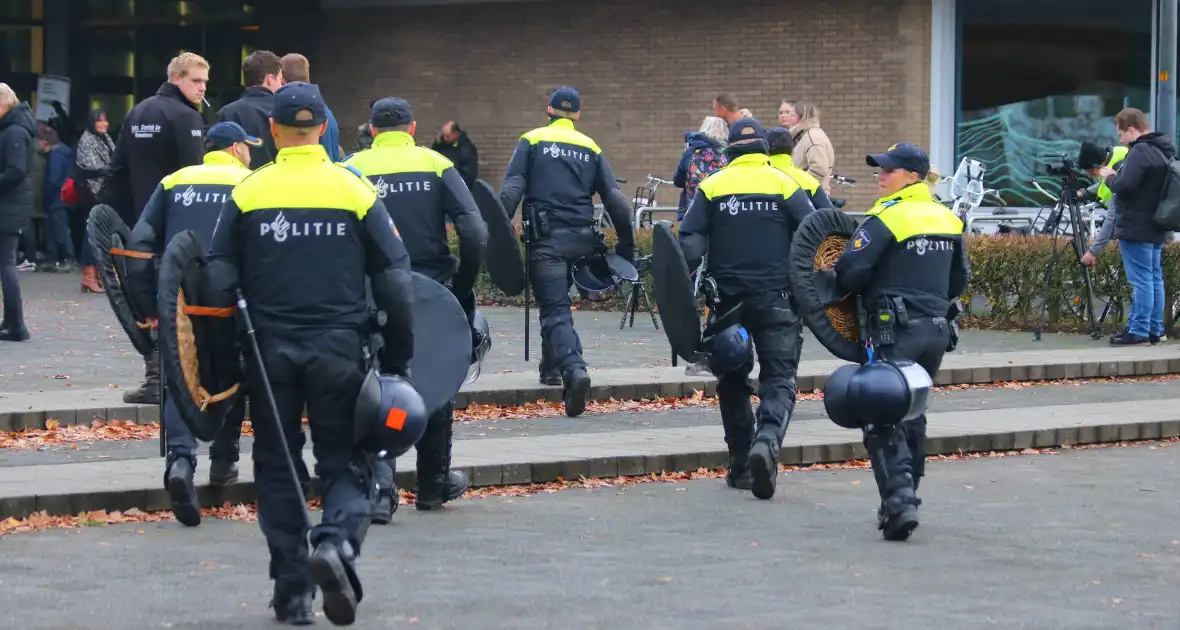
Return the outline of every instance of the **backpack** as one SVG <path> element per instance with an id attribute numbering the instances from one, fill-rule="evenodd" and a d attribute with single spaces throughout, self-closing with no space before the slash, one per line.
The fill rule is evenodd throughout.
<path id="1" fill-rule="evenodd" d="M 721 151 L 708 148 L 695 151 L 690 159 L 684 188 L 686 203 L 690 205 L 701 181 L 727 164 L 727 159 Z"/>
<path id="2" fill-rule="evenodd" d="M 1180 229 L 1180 160 L 1172 159 L 1169 163 L 1156 208 L 1153 217 L 1154 223 L 1160 228 L 1167 231 L 1175 231 Z"/>

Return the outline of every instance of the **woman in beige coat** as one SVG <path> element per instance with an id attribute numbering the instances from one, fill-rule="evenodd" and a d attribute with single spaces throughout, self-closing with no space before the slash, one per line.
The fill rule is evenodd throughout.
<path id="1" fill-rule="evenodd" d="M 830 193 L 830 180 L 834 170 L 835 160 L 834 149 L 830 140 L 820 126 L 820 113 L 818 107 L 809 103 L 783 101 L 779 108 L 778 117 L 779 124 L 789 130 L 796 143 L 792 156 L 795 166 L 809 173 L 820 180 L 822 188 L 826 193 Z"/>

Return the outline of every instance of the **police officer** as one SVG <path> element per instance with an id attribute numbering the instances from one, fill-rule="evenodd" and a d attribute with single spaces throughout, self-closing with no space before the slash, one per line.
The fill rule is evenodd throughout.
<path id="1" fill-rule="evenodd" d="M 809 173 L 794 165 L 792 155 L 796 143 L 789 131 L 782 127 L 774 127 L 766 130 L 766 138 L 768 146 L 771 165 L 787 174 L 801 187 L 805 190 L 814 208 L 818 209 L 835 207 L 817 179 Z"/>
<path id="2" fill-rule="evenodd" d="M 260 139 L 248 135 L 238 123 L 216 123 L 206 133 L 204 143 L 206 151 L 202 164 L 183 168 L 164 178 L 157 186 L 132 232 L 127 250 L 141 253 L 140 257 L 128 257 L 128 271 L 131 278 L 129 293 L 138 310 L 153 319 L 158 317 L 155 262 L 175 234 L 191 229 L 209 242 L 224 204 L 233 188 L 250 173 L 250 147 L 262 145 Z M 196 441 L 185 423 L 180 418 L 172 396 L 181 394 L 169 390 L 164 400 L 163 419 L 167 443 L 165 486 L 170 495 L 175 516 L 184 525 L 195 526 L 200 524 L 200 507 L 193 480 L 196 463 Z M 228 485 L 238 479 L 239 439 L 245 404 L 239 404 L 230 414 L 211 447 L 209 482 L 213 485 Z"/>
<path id="3" fill-rule="evenodd" d="M 580 95 L 573 87 L 563 86 L 551 93 L 548 109 L 549 125 L 523 133 L 517 144 L 501 189 L 501 201 L 511 219 L 522 200 L 524 217 L 531 223 L 532 240 L 528 271 L 538 302 L 542 338 L 541 383 L 548 385 L 564 385 L 565 414 L 573 418 L 584 411 L 590 388 L 590 380 L 569 307 L 570 270 L 573 262 L 596 251 L 601 245 L 594 231 L 595 224 L 593 194 L 598 194 L 617 232 L 616 254 L 632 262 L 634 255 L 633 230 L 629 204 L 621 192 L 605 156 L 593 140 L 575 129 L 575 122 L 580 119 Z"/>
<path id="4" fill-rule="evenodd" d="M 726 484 L 734 488 L 751 489 L 756 497 L 769 500 L 774 494 L 778 469 L 777 459 L 796 400 L 796 373 L 800 357 L 801 322 L 789 303 L 788 247 L 800 222 L 814 209 L 805 192 L 793 179 L 770 164 L 764 130 L 756 118 L 744 117 L 738 119 L 729 127 L 729 164 L 702 181 L 680 227 L 679 239 L 690 269 L 697 267 L 707 252 L 707 272 L 716 284 L 722 303 L 713 313 L 722 315 L 743 302 L 739 321 L 747 329 L 757 353 L 760 369 L 758 394 L 760 398 L 756 427 L 747 378 L 753 367 L 752 361 L 728 371 L 711 366 L 718 379 L 719 404 L 730 458 Z"/>
<path id="5" fill-rule="evenodd" d="M 372 108 L 369 126 L 374 140 L 371 148 L 350 156 L 345 162 L 365 174 L 374 184 L 405 240 L 413 270 L 451 288 L 472 322 L 475 309 L 475 286 L 487 243 L 487 228 L 468 188 L 450 160 L 429 148 L 414 146 L 416 125 L 410 104 L 402 98 L 385 98 L 376 102 Z M 449 403 L 429 419 L 426 432 L 416 446 L 418 488 L 415 504 L 418 510 L 438 509 L 444 502 L 456 499 L 469 489 L 469 481 L 462 472 L 449 470 L 453 428 L 453 406 Z M 391 520 L 397 500 L 393 483 L 395 459 L 387 458 L 377 465 L 378 496 L 372 522 L 384 524 Z M 459 260 L 452 255 L 448 244 L 446 223 L 448 219 L 455 227 L 459 242 Z"/>
<path id="6" fill-rule="evenodd" d="M 412 353 L 412 281 L 408 255 L 374 187 L 356 169 L 332 163 L 319 141 L 326 125 L 326 110 L 318 86 L 292 81 L 276 91 L 270 126 L 278 151 L 275 162 L 256 170 L 233 190 L 214 233 L 207 273 L 213 286 L 240 285 L 252 314 L 262 361 L 266 368 L 290 452 L 284 453 L 268 405 L 255 406 L 253 455 L 260 525 L 270 549 L 275 613 L 279 621 L 302 625 L 310 623 L 314 581 L 324 593 L 324 613 L 336 625 L 351 624 L 363 595 L 354 565 L 370 521 L 372 496 L 369 457 L 354 444 L 354 410 L 367 369 L 364 350 L 370 318 L 365 279 L 370 278 L 375 305 L 387 313 L 380 371 L 407 377 Z M 287 458 L 300 459 L 301 416 L 306 405 L 316 463 L 315 471 L 322 484 L 323 519 L 310 533 L 312 557 L 307 556 L 302 500 L 289 477 Z M 250 356 L 248 376 L 250 400 L 266 400 L 258 367 Z"/>
<path id="7" fill-rule="evenodd" d="M 912 143 L 898 143 L 884 153 L 867 155 L 867 164 L 879 168 L 878 183 L 880 198 L 856 231 L 834 268 L 836 285 L 843 294 L 860 295 L 869 314 L 870 334 L 876 355 L 895 360 L 911 360 L 921 365 L 934 379 L 950 339 L 947 312 L 966 287 L 968 268 L 961 220 L 934 199 L 925 180 L 930 166 L 926 152 Z M 915 420 L 887 426 L 868 426 L 863 434 L 880 494 L 879 526 L 886 540 L 905 540 L 918 525 L 916 489 L 924 473 L 926 422 L 924 414 Z M 893 345 L 882 345 L 875 341 L 892 335 Z"/>

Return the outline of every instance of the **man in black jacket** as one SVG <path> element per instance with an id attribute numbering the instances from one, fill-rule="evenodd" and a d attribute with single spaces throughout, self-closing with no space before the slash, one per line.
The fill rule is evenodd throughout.
<path id="1" fill-rule="evenodd" d="M 1168 234 L 1154 223 L 1154 216 L 1170 162 L 1177 153 L 1171 139 L 1163 134 L 1151 131 L 1145 114 L 1138 109 L 1125 108 L 1113 118 L 1120 141 L 1130 148 L 1119 172 L 1106 165 L 1098 172 L 1114 195 L 1117 212 L 1114 236 L 1119 242 L 1128 281 L 1132 287 L 1132 306 L 1126 329 L 1120 334 L 1112 335 L 1110 343 L 1114 345 L 1141 345 L 1158 343 L 1164 331 L 1164 294 L 1161 255 Z"/>
<path id="2" fill-rule="evenodd" d="M 449 159 L 454 165 L 466 185 L 470 189 L 478 178 L 478 154 L 477 149 L 464 130 L 454 121 L 448 121 L 441 129 L 439 134 L 431 148 Z"/>
<path id="3" fill-rule="evenodd" d="M 197 54 L 186 52 L 172 59 L 168 67 L 168 80 L 160 86 L 155 95 L 142 101 L 129 112 L 123 123 L 110 168 L 110 178 L 102 196 L 102 202 L 112 206 L 128 226 L 134 226 L 156 187 L 164 177 L 184 167 L 202 163 L 204 156 L 204 120 L 196 106 L 202 102 L 208 81 L 210 66 L 206 60 Z M 154 355 L 145 356 L 145 381 L 140 388 L 126 392 L 122 399 L 129 404 L 160 404 L 160 378 L 159 365 Z"/>
<path id="4" fill-rule="evenodd" d="M 217 122 L 234 122 L 240 125 L 248 135 L 262 139 L 262 146 L 250 146 L 251 169 L 257 169 L 271 162 L 277 153 L 269 127 L 269 116 L 273 103 L 274 94 L 284 83 L 279 56 L 270 51 L 261 50 L 253 52 L 243 60 L 242 69 L 245 82 L 248 86 L 238 100 L 224 106 L 217 114 Z"/>

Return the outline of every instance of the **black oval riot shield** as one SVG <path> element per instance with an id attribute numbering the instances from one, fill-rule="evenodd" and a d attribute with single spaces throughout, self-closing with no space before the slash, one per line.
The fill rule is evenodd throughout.
<path id="1" fill-rule="evenodd" d="M 829 305 L 825 297 L 828 292 L 817 286 L 814 277 L 814 271 L 833 268 L 857 228 L 856 220 L 838 209 L 817 209 L 804 219 L 793 238 L 789 255 L 789 272 L 792 290 L 802 320 L 823 346 L 837 358 L 859 363 L 863 355 L 855 296 L 849 296 Z"/>
<path id="2" fill-rule="evenodd" d="M 498 196 L 489 184 L 482 180 L 477 180 L 471 190 L 475 201 L 487 226 L 488 236 L 485 264 L 491 282 L 508 296 L 517 296 L 525 290 L 525 267 L 517 233 L 509 217 Z"/>
<path id="3" fill-rule="evenodd" d="M 234 301 L 229 290 L 216 291 L 206 276 L 205 243 L 194 231 L 183 231 L 172 238 L 162 257 L 159 272 L 159 348 L 168 392 L 181 418 L 197 439 L 208 442 L 215 438 L 237 397 L 244 394 L 241 354 Z"/>
<path id="4" fill-rule="evenodd" d="M 472 354 L 471 327 L 461 305 L 451 291 L 444 286 L 417 272 L 413 272 L 413 317 L 414 355 L 410 362 L 410 381 L 423 399 L 428 415 L 432 415 L 454 398 L 461 388 L 467 376 Z"/>
<path id="5" fill-rule="evenodd" d="M 653 228 L 653 240 L 651 260 L 651 270 L 655 293 L 655 299 L 665 334 L 674 353 L 690 363 L 696 363 L 702 356 L 702 331 L 690 273 L 677 237 L 672 231 L 670 224 L 659 221 Z"/>
<path id="6" fill-rule="evenodd" d="M 143 314 L 137 312 L 126 290 L 128 277 L 126 265 L 127 256 L 142 256 L 150 258 L 150 254 L 129 251 L 125 248 L 130 240 L 130 230 L 111 206 L 99 204 L 91 210 L 87 222 L 90 244 L 96 259 L 99 273 L 109 302 L 118 322 L 125 331 L 136 350 L 143 356 L 149 356 L 156 349 L 151 334 L 151 328 Z"/>

